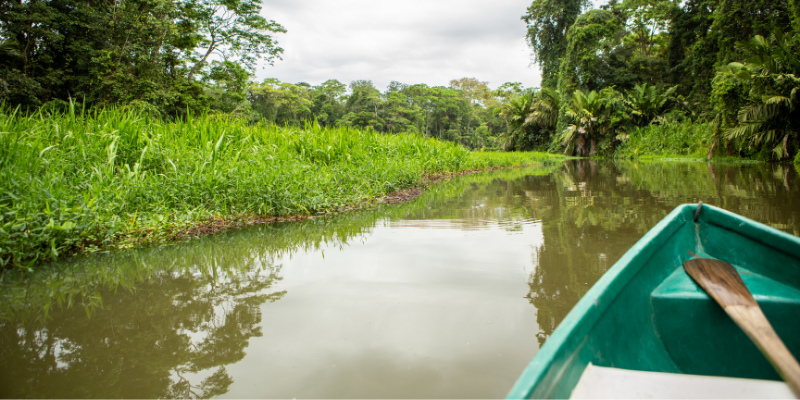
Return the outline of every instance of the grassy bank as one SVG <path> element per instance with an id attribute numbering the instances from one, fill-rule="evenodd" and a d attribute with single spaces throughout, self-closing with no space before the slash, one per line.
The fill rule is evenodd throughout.
<path id="1" fill-rule="evenodd" d="M 0 264 L 5 267 L 32 267 L 38 263 L 78 251 L 124 246 L 168 238 L 177 232 L 213 218 L 247 218 L 255 216 L 313 215 L 358 206 L 373 198 L 417 184 L 425 175 L 494 167 L 542 163 L 558 157 L 540 153 L 474 153 L 456 145 L 410 135 L 387 135 L 351 129 L 329 129 L 312 126 L 302 129 L 246 124 L 239 120 L 210 116 L 195 117 L 170 123 L 115 108 L 89 113 L 73 110 L 62 114 L 37 114 L 25 116 L 14 113 L 0 114 Z"/>
<path id="2" fill-rule="evenodd" d="M 696 124 L 688 122 L 662 125 L 649 125 L 645 127 L 638 127 L 633 130 L 622 144 L 614 151 L 614 158 L 675 158 L 706 159 L 714 128 L 711 123 Z"/>

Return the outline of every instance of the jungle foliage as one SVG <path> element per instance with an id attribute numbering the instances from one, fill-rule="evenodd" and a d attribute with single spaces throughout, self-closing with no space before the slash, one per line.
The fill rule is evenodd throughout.
<path id="1" fill-rule="evenodd" d="M 800 144 L 797 109 L 800 38 L 800 0 L 611 0 L 599 9 L 591 9 L 587 0 L 533 0 L 521 19 L 527 24 L 527 40 L 542 71 L 542 88 L 523 89 L 519 83 L 506 83 L 493 90 L 476 78 L 454 79 L 447 88 L 393 82 L 382 92 L 367 79 L 345 83 L 332 79 L 318 85 L 252 79 L 257 60 L 278 61 L 283 51 L 275 37 L 287 31 L 278 23 L 261 16 L 262 0 L 13 0 L 0 3 L 0 101 L 7 108 L 30 112 L 38 109 L 64 111 L 72 98 L 92 108 L 121 104 L 169 121 L 186 116 L 187 112 L 234 114 L 254 124 L 263 122 L 300 127 L 312 120 L 326 127 L 352 127 L 386 133 L 409 132 L 459 143 L 472 148 L 516 150 L 546 149 L 582 156 L 609 155 L 636 131 L 652 124 L 709 123 L 715 127 L 707 141 L 709 158 L 716 153 L 777 160 L 797 157 Z"/>
<path id="2" fill-rule="evenodd" d="M 673 132 L 675 145 L 691 137 L 694 144 L 704 143 L 705 149 L 693 148 L 692 152 L 706 152 L 709 158 L 718 153 L 775 160 L 794 158 L 800 146 L 798 104 L 800 67 L 797 56 L 800 52 L 800 7 L 797 0 L 611 0 L 599 9 L 586 10 L 587 5 L 577 1 L 534 0 L 522 20 L 527 23 L 529 44 L 541 68 L 543 88 L 556 90 L 561 99 L 557 120 L 538 136 L 538 140 L 551 140 L 550 149 L 583 156 L 610 155 L 621 146 L 627 148 L 620 155 L 630 156 L 635 153 L 625 142 L 631 138 L 650 143 L 656 143 L 665 138 L 642 139 L 643 135 Z M 570 24 L 556 24 L 567 20 L 574 21 Z M 535 100 L 527 108 L 536 109 Z M 695 137 L 700 131 L 707 137 Z"/>
<path id="3" fill-rule="evenodd" d="M 261 59 L 271 62 L 279 58 L 283 50 L 274 39 L 274 34 L 286 31 L 280 24 L 260 16 L 261 0 L 29 0 L 0 1 L 0 56 L 0 99 L 8 106 L 29 110 L 41 107 L 63 109 L 70 98 L 85 101 L 87 105 L 130 104 L 174 116 L 208 108 L 214 97 L 204 82 L 239 84 L 243 75 L 254 70 L 256 60 Z"/>
<path id="4" fill-rule="evenodd" d="M 262 0 L 22 0 L 0 2 L 0 103 L 10 110 L 18 107 L 25 113 L 39 109 L 65 111 L 71 99 L 92 107 L 119 105 L 144 111 L 155 117 L 168 120 L 184 117 L 189 112 L 196 114 L 211 112 L 241 116 L 252 123 L 264 122 L 299 127 L 314 119 L 323 126 L 352 127 L 385 132 L 410 132 L 459 143 L 472 148 L 503 148 L 496 138 L 507 131 L 509 124 L 499 113 L 499 107 L 523 90 L 519 83 L 508 83 L 494 90 L 475 78 L 454 79 L 447 88 L 393 82 L 382 92 L 368 80 L 357 80 L 346 84 L 333 79 L 316 86 L 303 82 L 291 83 L 270 78 L 257 83 L 253 79 L 257 60 L 265 60 L 271 64 L 280 58 L 283 51 L 275 36 L 287 32 L 282 25 L 261 16 Z"/>
<path id="5" fill-rule="evenodd" d="M 394 81 L 382 93 L 370 80 L 356 80 L 347 85 L 334 79 L 315 86 L 304 83 L 291 84 L 271 78 L 243 89 L 240 106 L 228 108 L 254 122 L 263 121 L 280 125 L 302 126 L 306 121 L 315 120 L 323 126 L 336 126 L 369 129 L 384 133 L 406 132 L 459 143 L 473 149 L 502 147 L 503 143 L 496 140 L 499 136 L 504 136 L 509 126 L 508 122 L 500 112 L 501 107 L 523 90 L 519 83 L 507 83 L 494 90 L 489 89 L 487 82 L 467 77 L 452 80 L 449 87 L 433 87 L 423 84 L 409 85 Z"/>

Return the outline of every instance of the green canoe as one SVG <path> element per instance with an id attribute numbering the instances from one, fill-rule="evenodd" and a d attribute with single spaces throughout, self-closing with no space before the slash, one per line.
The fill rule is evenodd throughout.
<path id="1" fill-rule="evenodd" d="M 785 233 L 721 209 L 705 205 L 686 204 L 678 207 L 642 238 L 593 286 L 564 319 L 521 375 L 507 398 L 569 398 L 588 365 L 628 370 L 769 380 L 780 380 L 779 376 L 756 347 L 722 310 L 683 270 L 682 263 L 694 257 L 690 252 L 699 256 L 724 260 L 735 266 L 776 331 L 797 359 L 800 354 L 800 238 Z"/>

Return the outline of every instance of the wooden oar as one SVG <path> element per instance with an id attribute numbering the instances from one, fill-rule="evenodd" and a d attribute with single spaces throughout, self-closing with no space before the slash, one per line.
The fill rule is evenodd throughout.
<path id="1" fill-rule="evenodd" d="M 724 310 L 758 347 L 790 387 L 796 396 L 800 397 L 800 366 L 781 340 L 777 335 L 738 273 L 729 263 L 719 260 L 703 258 L 696 258 L 683 263 L 686 272 L 713 298 L 721 305 Z"/>

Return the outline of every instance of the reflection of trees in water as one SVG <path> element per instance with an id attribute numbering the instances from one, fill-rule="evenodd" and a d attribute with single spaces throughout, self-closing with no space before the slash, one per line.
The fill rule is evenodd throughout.
<path id="1" fill-rule="evenodd" d="M 82 259 L 71 264 L 42 269 L 30 274 L 5 274 L 0 277 L 0 397 L 104 397 L 108 398 L 209 397 L 226 393 L 233 380 L 224 367 L 243 359 L 250 338 L 261 336 L 261 306 L 276 301 L 287 293 L 273 288 L 280 279 L 280 265 L 274 265 L 275 258 L 296 251 L 317 248 L 323 243 L 344 245 L 374 226 L 375 217 L 366 218 L 353 215 L 336 222 L 321 220 L 292 224 L 278 224 L 236 233 L 233 239 L 222 235 L 171 246 Z"/>
<path id="2" fill-rule="evenodd" d="M 250 337 L 260 336 L 261 304 L 281 298 L 286 292 L 270 292 L 270 288 L 279 280 L 279 266 L 273 266 L 268 258 L 252 256 L 231 260 L 228 253 L 221 252 L 215 257 L 205 253 L 204 260 L 213 262 L 210 267 L 190 269 L 166 269 L 151 273 L 148 278 L 132 287 L 100 290 L 103 306 L 94 309 L 88 319 L 84 307 L 65 307 L 51 311 L 49 320 L 28 322 L 10 321 L 0 323 L 0 395 L 7 397 L 115 398 L 208 397 L 225 393 L 232 381 L 224 366 L 242 360 Z"/>
<path id="3" fill-rule="evenodd" d="M 540 328 L 539 340 L 542 344 L 569 311 L 594 283 L 642 236 L 678 205 L 702 200 L 791 233 L 798 234 L 798 213 L 800 209 L 796 193 L 797 174 L 787 167 L 767 164 L 747 165 L 722 165 L 698 163 L 668 163 L 600 162 L 580 160 L 565 163 L 560 173 L 526 181 L 525 191 L 529 197 L 537 199 L 543 232 L 544 242 L 533 253 L 535 269 L 529 279 L 529 300 L 537 309 L 537 317 Z"/>

